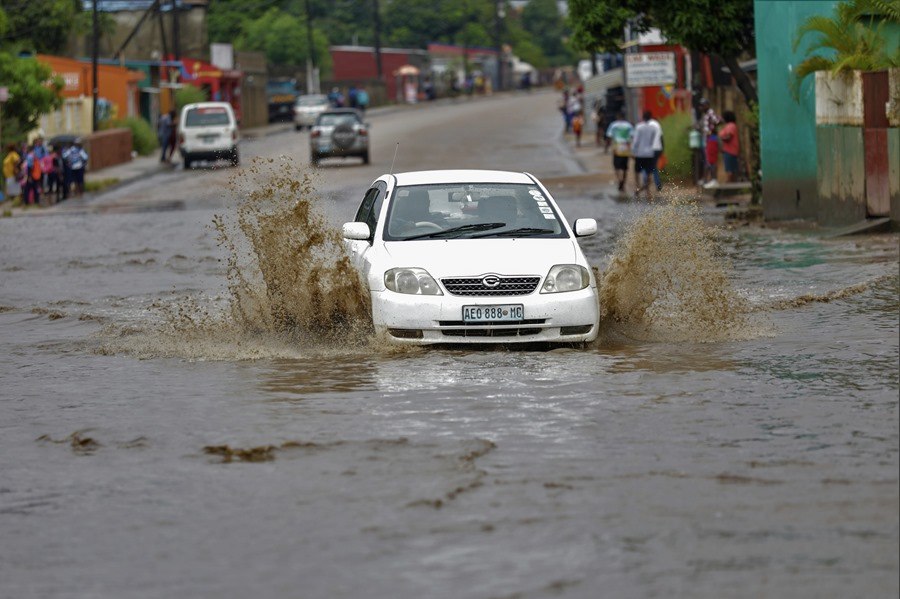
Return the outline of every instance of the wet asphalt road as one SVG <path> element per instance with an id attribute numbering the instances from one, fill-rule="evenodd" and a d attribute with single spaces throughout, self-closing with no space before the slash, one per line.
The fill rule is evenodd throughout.
<path id="1" fill-rule="evenodd" d="M 722 232 L 720 241 L 739 292 L 754 306 L 756 333 L 734 341 L 636 339 L 612 322 L 599 343 L 583 351 L 437 350 L 395 352 L 373 345 L 303 343 L 291 346 L 267 338 L 155 339 L 156 309 L 190 295 L 214 306 L 223 296 L 225 273 L 210 221 L 234 209 L 230 168 L 167 172 L 47 215 L 0 220 L 0 598 L 297 597 L 474 598 L 707 597 L 896 597 L 898 592 L 898 442 L 898 249 L 896 236 L 828 240 L 810 231 L 750 228 Z M 547 178 L 577 174 L 580 169 L 560 143 L 553 95 L 535 94 L 373 116 L 373 165 L 327 163 L 316 175 L 324 209 L 334 224 L 350 218 L 369 181 L 388 170 L 396 141 L 401 143 L 395 170 L 454 167 L 512 168 Z M 625 226 L 650 208 L 617 202 L 601 189 L 567 188 L 558 197 L 567 217 L 596 216 L 602 230 L 583 244 L 590 261 L 605 267 Z M 289 155 L 306 164 L 308 134 L 292 132 L 243 143 L 243 158 Z M 222 445 L 256 450 L 263 461 L 223 460 Z M 670 249 L 655 247 L 661 261 Z"/>

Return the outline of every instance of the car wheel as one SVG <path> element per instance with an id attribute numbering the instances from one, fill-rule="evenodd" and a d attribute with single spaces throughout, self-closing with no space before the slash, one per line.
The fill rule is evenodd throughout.
<path id="1" fill-rule="evenodd" d="M 364 164 L 370 164 L 370 155 L 368 149 L 366 152 L 361 155 Z"/>
<path id="2" fill-rule="evenodd" d="M 295 130 L 297 131 L 301 131 L 303 130 L 303 126 L 298 124 L 295 124 Z"/>
<path id="3" fill-rule="evenodd" d="M 190 156 L 188 155 L 183 155 L 184 170 L 188 170 L 191 168 L 192 164 L 192 160 Z"/>
<path id="4" fill-rule="evenodd" d="M 238 167 L 240 163 L 239 152 L 236 146 L 232 151 L 230 155 L 230 162 L 233 167 Z"/>
<path id="5" fill-rule="evenodd" d="M 310 162 L 312 167 L 317 167 L 319 162 L 319 158 L 318 155 L 313 153 L 314 154 L 311 154 Z"/>

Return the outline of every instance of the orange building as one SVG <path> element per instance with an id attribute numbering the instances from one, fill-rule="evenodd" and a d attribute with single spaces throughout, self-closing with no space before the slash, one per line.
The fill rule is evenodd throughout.
<path id="1" fill-rule="evenodd" d="M 45 136 L 63 133 L 86 134 L 91 132 L 92 124 L 92 89 L 93 85 L 91 64 L 69 58 L 39 54 L 35 57 L 39 62 L 47 64 L 52 70 L 54 75 L 60 76 L 65 83 L 60 95 L 64 98 L 64 105 L 57 112 L 41 117 L 41 127 Z M 98 68 L 98 97 L 108 102 L 109 110 L 107 116 L 111 118 L 124 118 L 139 115 L 139 98 L 138 83 L 146 77 L 145 73 L 116 66 L 100 64 Z"/>

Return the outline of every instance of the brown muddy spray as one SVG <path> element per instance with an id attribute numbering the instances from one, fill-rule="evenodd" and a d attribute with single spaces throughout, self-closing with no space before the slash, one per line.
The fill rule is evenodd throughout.
<path id="1" fill-rule="evenodd" d="M 615 249 L 608 267 L 599 277 L 602 329 L 605 325 L 620 328 L 626 335 L 649 341 L 720 341 L 755 337 L 765 333 L 758 323 L 749 322 L 749 305 L 733 287 L 728 264 L 718 252 L 712 229 L 702 220 L 697 204 L 678 200 L 671 203 L 657 205 L 631 222 Z"/>

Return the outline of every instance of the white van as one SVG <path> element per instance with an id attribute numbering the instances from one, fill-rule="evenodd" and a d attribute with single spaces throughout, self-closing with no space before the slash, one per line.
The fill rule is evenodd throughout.
<path id="1" fill-rule="evenodd" d="M 220 159 L 228 160 L 233 166 L 239 165 L 237 121 L 231 106 L 224 102 L 204 102 L 185 105 L 182 109 L 178 125 L 178 141 L 185 169 L 189 169 L 194 162 L 199 160 L 214 161 Z"/>

